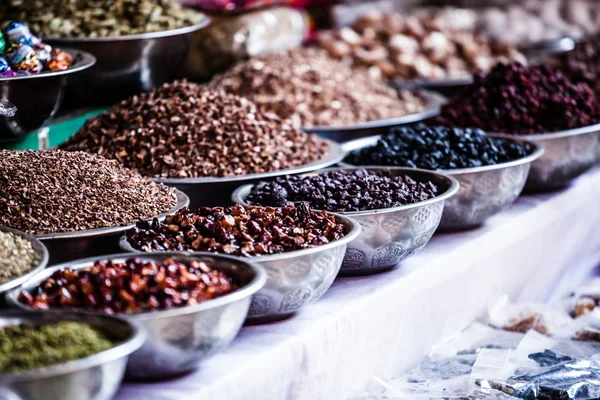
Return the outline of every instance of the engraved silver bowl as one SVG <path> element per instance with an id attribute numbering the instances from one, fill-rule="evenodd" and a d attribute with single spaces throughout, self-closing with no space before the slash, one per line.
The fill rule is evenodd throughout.
<path id="1" fill-rule="evenodd" d="M 336 277 L 342 264 L 347 245 L 358 237 L 361 229 L 359 224 L 353 219 L 334 214 L 338 223 L 344 224 L 346 235 L 340 239 L 322 246 L 272 255 L 249 258 L 265 269 L 269 277 L 264 287 L 253 296 L 246 322 L 250 324 L 258 324 L 282 320 L 290 317 L 300 309 L 318 300 L 329 289 Z M 126 236 L 123 236 L 120 241 L 121 248 L 126 251 L 140 253 L 128 243 Z M 244 257 L 238 257 L 242 259 L 249 259 Z"/>
<path id="2" fill-rule="evenodd" d="M 460 188 L 455 196 L 446 201 L 442 218 L 438 230 L 447 231 L 452 231 L 468 229 L 480 225 L 493 216 L 509 208 L 516 200 L 521 193 L 526 181 L 532 164 L 544 154 L 544 149 L 534 142 L 527 142 L 535 149 L 530 155 L 518 160 L 500 164 L 474 168 L 450 170 L 441 170 L 437 172 L 453 177 L 460 183 Z M 349 151 L 374 145 L 379 140 L 379 136 L 354 141 L 344 144 L 344 149 Z M 523 142 L 522 140 L 511 137 L 500 137 L 504 140 L 516 142 Z"/>
<path id="3" fill-rule="evenodd" d="M 115 314 L 120 318 L 142 327 L 147 331 L 147 338 L 142 347 L 131 355 L 127 364 L 126 378 L 137 380 L 162 380 L 188 372 L 196 368 L 200 361 L 230 344 L 240 330 L 248 312 L 251 296 L 265 284 L 267 274 L 261 267 L 247 260 L 221 255 L 198 253 L 164 252 L 166 253 L 149 253 L 133 255 L 129 253 L 105 256 L 99 259 L 121 262 L 134 256 L 143 260 L 159 261 L 168 258 L 183 262 L 191 260 L 203 261 L 230 276 L 240 288 L 227 295 L 195 305 L 159 311 L 154 311 L 135 314 Z M 95 257 L 62 264 L 40 272 L 20 288 L 15 289 L 6 296 L 10 303 L 26 310 L 33 310 L 19 301 L 19 293 L 24 290 L 32 293 L 40 283 L 58 270 L 68 268 L 76 270 L 91 267 L 99 258 Z M 105 314 L 95 311 L 79 309 L 83 313 L 96 316 Z"/>
<path id="4" fill-rule="evenodd" d="M 34 312 L 13 311 L 0 315 L 0 328 L 20 324 L 43 325 L 68 321 L 86 323 L 99 330 L 109 338 L 120 343 L 110 349 L 85 358 L 41 368 L 15 373 L 0 375 L 0 399 L 13 400 L 48 400 L 52 399 L 71 400 L 110 400 L 114 398 L 122 381 L 129 356 L 141 347 L 146 337 L 145 331 L 140 330 L 126 321 L 106 315 L 92 315 L 70 311 L 54 312 Z"/>
<path id="5" fill-rule="evenodd" d="M 348 244 L 343 263 L 340 272 L 340 276 L 351 276 L 366 275 L 383 271 L 392 268 L 405 259 L 419 252 L 429 241 L 440 223 L 445 202 L 449 200 L 459 189 L 459 184 L 455 179 L 435 172 L 416 169 L 397 167 L 363 167 L 369 171 L 389 171 L 393 176 L 406 175 L 416 180 L 431 181 L 439 188 L 441 193 L 433 199 L 403 206 L 384 209 L 350 212 L 338 212 L 338 214 L 355 219 L 361 226 L 361 232 L 357 239 Z M 232 200 L 237 203 L 248 204 L 246 200 L 253 185 L 246 185 L 237 189 L 232 196 Z M 361 167 L 347 167 L 343 168 L 332 168 L 302 175 L 307 176 L 321 174 L 331 171 L 359 169 Z"/>

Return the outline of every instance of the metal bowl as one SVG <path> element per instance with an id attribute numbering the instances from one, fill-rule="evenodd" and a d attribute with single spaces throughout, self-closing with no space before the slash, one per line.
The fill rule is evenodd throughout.
<path id="1" fill-rule="evenodd" d="M 382 133 L 386 131 L 391 127 L 409 124 L 422 121 L 437 116 L 440 111 L 440 107 L 445 103 L 446 99 L 442 96 L 436 93 L 424 91 L 419 91 L 419 95 L 425 99 L 425 109 L 418 113 L 388 119 L 366 122 L 343 126 L 320 126 L 303 128 L 304 132 L 314 133 L 320 136 L 340 143 L 350 140 Z"/>
<path id="2" fill-rule="evenodd" d="M 49 263 L 50 265 L 82 258 L 112 253 L 119 250 L 118 243 L 119 236 L 125 231 L 134 227 L 136 222 L 127 225 L 70 232 L 54 233 L 34 235 L 35 238 L 43 242 L 49 250 L 50 258 Z M 185 193 L 177 191 L 177 204 L 170 210 L 157 216 L 158 220 L 163 220 L 167 215 L 172 214 L 178 210 L 189 205 L 189 199 Z"/>
<path id="3" fill-rule="evenodd" d="M 279 254 L 250 258 L 266 270 L 268 275 L 267 283 L 258 293 L 253 296 L 246 322 L 250 324 L 264 323 L 282 320 L 290 317 L 300 309 L 318 300 L 329 288 L 335 279 L 341 267 L 347 244 L 356 239 L 360 233 L 360 225 L 350 218 L 334 214 L 338 223 L 344 224 L 346 235 L 340 239 L 322 246 Z M 120 239 L 121 248 L 126 251 L 138 253 L 142 253 L 130 245 L 125 236 Z M 238 257 L 245 260 L 249 258 Z"/>
<path id="4" fill-rule="evenodd" d="M 190 46 L 192 34 L 210 24 L 210 18 L 206 17 L 200 23 L 188 27 L 165 31 L 123 36 L 92 38 L 46 38 L 45 42 L 53 46 L 76 48 L 93 54 L 98 60 L 94 68 L 72 80 L 69 84 L 67 97 L 68 102 L 78 106 L 87 105 L 111 105 L 128 97 L 153 88 L 174 78 L 186 57 Z"/>
<path id="5" fill-rule="evenodd" d="M 138 380 L 162 380 L 185 373 L 197 368 L 199 362 L 219 350 L 229 345 L 241 328 L 248 311 L 251 296 L 261 288 L 267 280 L 266 273 L 261 267 L 247 260 L 228 256 L 200 253 L 165 252 L 140 254 L 136 255 L 139 259 L 158 261 L 168 258 L 183 262 L 191 260 L 197 260 L 205 262 L 214 268 L 229 275 L 240 288 L 230 294 L 195 305 L 160 311 L 154 311 L 135 314 L 116 314 L 121 318 L 134 324 L 144 327 L 148 334 L 146 340 L 141 348 L 131 355 L 127 364 L 126 378 Z M 55 271 L 66 268 L 78 270 L 92 266 L 99 258 L 95 257 L 62 264 L 42 271 L 20 288 L 15 289 L 7 295 L 7 301 L 25 310 L 32 310 L 18 300 L 20 291 L 34 292 L 41 282 L 51 276 Z M 132 257 L 131 253 L 107 255 L 103 259 L 120 262 Z M 96 316 L 105 315 L 100 312 L 81 309 L 83 313 Z"/>
<path id="6" fill-rule="evenodd" d="M 202 206 L 228 206 L 232 204 L 230 199 L 232 191 L 241 185 L 271 178 L 283 175 L 303 173 L 328 167 L 337 163 L 343 159 L 344 155 L 340 145 L 332 141 L 326 140 L 329 144 L 329 153 L 322 159 L 305 165 L 291 169 L 286 169 L 264 173 L 224 177 L 184 178 L 153 178 L 154 182 L 162 183 L 166 185 L 174 187 L 186 193 L 190 198 L 190 208 L 195 209 Z"/>
<path id="7" fill-rule="evenodd" d="M 389 85 L 397 89 L 420 90 L 426 90 L 438 93 L 443 96 L 450 97 L 463 88 L 473 83 L 473 76 L 466 76 L 468 77 L 443 79 L 437 80 L 424 80 L 402 81 L 390 81 Z"/>
<path id="8" fill-rule="evenodd" d="M 565 36 L 564 36 L 554 39 L 545 40 L 538 42 L 519 45 L 518 48 L 526 57 L 530 63 L 535 63 L 537 62 L 542 63 L 546 61 L 548 56 L 564 53 L 571 51 L 575 48 L 577 39 Z"/>
<path id="9" fill-rule="evenodd" d="M 145 332 L 125 321 L 106 315 L 94 315 L 65 311 L 60 313 L 50 312 L 26 312 L 18 311 L 0 314 L 0 327 L 22 324 L 43 325 L 68 321 L 86 323 L 97 329 L 113 340 L 122 342 L 110 349 L 85 358 L 64 363 L 22 372 L 0 375 L 0 398 L 10 400 L 46 400 L 50 399 L 73 400 L 110 400 L 114 398 L 122 381 L 129 355 L 141 347 L 145 339 Z"/>
<path id="10" fill-rule="evenodd" d="M 545 151 L 544 155 L 533 163 L 525 188 L 526 192 L 540 192 L 558 189 L 566 186 L 574 179 L 595 165 L 600 158 L 600 123 L 591 126 L 553 133 L 526 135 L 517 135 L 521 139 L 535 142 L 543 146 Z M 498 134 L 492 134 L 497 137 L 514 138 L 516 135 Z"/>
<path id="11" fill-rule="evenodd" d="M 62 102 L 65 84 L 74 78 L 72 75 L 78 73 L 91 67 L 95 64 L 96 60 L 92 55 L 85 52 L 68 49 L 63 49 L 73 56 L 74 64 L 65 71 L 45 72 L 36 75 L 8 77 L 0 78 L 0 89 L 3 98 L 9 101 L 0 112 L 0 143 L 13 142 L 21 140 L 27 135 L 39 129 L 53 117 Z M 16 110 L 10 109 L 13 104 Z"/>
<path id="12" fill-rule="evenodd" d="M 346 276 L 368 275 L 392 268 L 405 259 L 419 252 L 429 241 L 439 224 L 444 206 L 444 202 L 451 198 L 459 189 L 459 184 L 455 179 L 434 172 L 417 169 L 394 167 L 363 167 L 370 171 L 389 171 L 393 176 L 402 175 L 407 175 L 416 180 L 427 180 L 436 184 L 441 190 L 441 194 L 432 199 L 408 205 L 384 209 L 352 212 L 339 212 L 339 214 L 356 220 L 361 226 L 361 232 L 357 239 L 348 244 L 343 263 L 339 275 Z M 246 185 L 237 189 L 232 196 L 233 202 L 247 204 L 246 200 L 253 185 Z M 354 170 L 361 167 L 347 167 L 345 168 L 331 168 L 302 176 L 322 174 L 329 171 Z"/>
<path id="13" fill-rule="evenodd" d="M 452 231 L 468 229 L 482 224 L 488 219 L 510 207 L 516 200 L 522 191 L 526 181 L 532 164 L 544 154 L 544 149 L 534 142 L 528 142 L 534 149 L 533 153 L 521 159 L 505 163 L 475 168 L 448 170 L 441 170 L 437 172 L 453 177 L 460 183 L 460 188 L 455 196 L 446 201 L 439 229 L 445 231 Z M 376 136 L 345 144 L 344 149 L 349 151 L 374 145 L 380 137 Z M 501 139 L 517 142 L 524 142 L 513 137 Z"/>

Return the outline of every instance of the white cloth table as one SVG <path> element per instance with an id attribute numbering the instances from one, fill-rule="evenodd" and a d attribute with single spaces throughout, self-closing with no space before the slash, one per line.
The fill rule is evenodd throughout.
<path id="1" fill-rule="evenodd" d="M 581 177 L 568 189 L 550 194 L 521 197 L 510 210 L 493 218 L 481 228 L 461 233 L 436 235 L 423 251 L 390 272 L 364 277 L 338 279 L 322 299 L 287 321 L 260 326 L 244 327 L 232 346 L 202 363 L 198 371 L 168 382 L 124 384 L 117 400 L 151 400 L 155 399 L 192 400 L 255 400 L 335 400 L 342 399 L 346 389 L 363 389 L 372 373 L 390 376 L 419 362 L 433 344 L 462 329 L 485 312 L 488 305 L 505 293 L 515 300 L 545 300 L 562 295 L 600 263 L 600 167 Z"/>

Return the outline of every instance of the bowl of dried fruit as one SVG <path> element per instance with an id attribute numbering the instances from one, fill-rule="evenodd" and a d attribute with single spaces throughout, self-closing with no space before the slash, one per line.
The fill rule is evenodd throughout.
<path id="1" fill-rule="evenodd" d="M 233 193 L 232 198 L 235 203 L 280 207 L 300 201 L 307 201 L 313 208 L 336 212 L 357 221 L 361 226 L 361 234 L 348 245 L 340 273 L 347 276 L 372 274 L 392 268 L 405 259 L 419 252 L 429 241 L 439 224 L 445 204 L 458 190 L 459 184 L 455 179 L 433 172 L 407 168 L 368 167 L 364 168 L 349 167 L 327 169 L 308 174 L 281 177 L 271 181 L 263 181 L 253 185 L 242 186 Z"/>
<path id="2" fill-rule="evenodd" d="M 265 323 L 288 318 L 299 310 L 316 301 L 328 290 L 340 270 L 347 245 L 358 237 L 361 226 L 352 218 L 313 210 L 305 203 L 297 206 L 278 208 L 236 205 L 229 207 L 201 207 L 194 214 L 186 209 L 167 217 L 163 223 L 156 220 L 151 223 L 141 222 L 121 239 L 120 245 L 125 251 L 140 252 L 171 251 L 203 251 L 224 253 L 251 260 L 264 267 L 269 275 L 265 286 L 252 297 L 247 323 Z"/>
<path id="3" fill-rule="evenodd" d="M 130 379 L 143 380 L 165 379 L 196 369 L 200 361 L 228 345 L 236 336 L 246 318 L 252 295 L 262 288 L 268 277 L 263 268 L 248 260 L 221 255 L 167 252 L 135 255 L 129 253 L 90 258 L 62 264 L 39 273 L 24 285 L 9 293 L 8 301 L 22 309 L 51 311 L 73 309 L 92 315 L 112 314 L 146 329 L 148 336 L 142 347 L 131 355 L 127 364 L 126 376 Z"/>

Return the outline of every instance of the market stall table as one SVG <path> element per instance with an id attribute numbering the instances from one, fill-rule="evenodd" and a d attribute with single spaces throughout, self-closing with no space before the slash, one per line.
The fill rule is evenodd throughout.
<path id="1" fill-rule="evenodd" d="M 515 300 L 545 300 L 559 296 L 590 273 L 600 260 L 600 167 L 578 178 L 570 188 L 549 194 L 523 197 L 508 211 L 493 218 L 481 228 L 460 233 L 436 235 L 423 251 L 390 272 L 360 278 L 339 278 L 321 300 L 289 320 L 273 324 L 245 327 L 231 347 L 202 364 L 198 372 L 162 383 L 137 383 L 124 385 L 117 398 L 121 400 L 185 399 L 262 399 L 321 399 L 332 400 L 343 399 L 347 389 L 362 389 L 373 372 L 385 377 L 392 376 L 419 362 L 433 344 L 463 328 L 485 312 L 486 306 L 503 294 L 509 294 Z"/>

